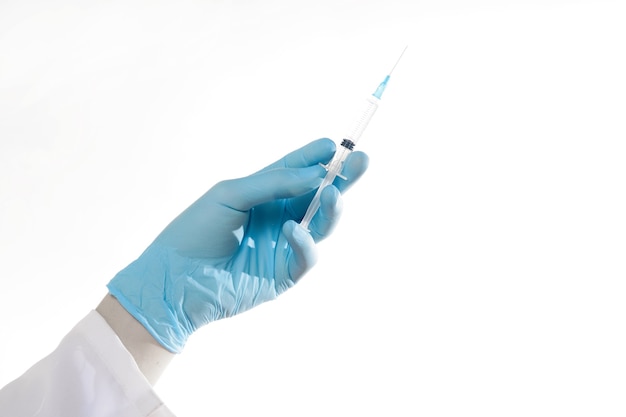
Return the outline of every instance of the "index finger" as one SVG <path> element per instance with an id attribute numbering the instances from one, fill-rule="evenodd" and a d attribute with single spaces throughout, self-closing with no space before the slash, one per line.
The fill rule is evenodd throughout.
<path id="1" fill-rule="evenodd" d="M 277 161 L 263 169 L 260 172 L 276 168 L 302 168 L 307 167 L 321 163 L 325 164 L 328 163 L 333 156 L 336 148 L 334 141 L 327 138 L 322 138 L 313 141 L 296 150 L 291 152 Z"/>

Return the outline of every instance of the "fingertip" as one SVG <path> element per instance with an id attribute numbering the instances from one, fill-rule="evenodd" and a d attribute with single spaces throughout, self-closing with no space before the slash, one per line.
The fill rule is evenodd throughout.
<path id="1" fill-rule="evenodd" d="M 356 151 L 349 155 L 345 162 L 342 174 L 347 180 L 340 179 L 335 181 L 334 183 L 339 189 L 343 193 L 353 186 L 362 176 L 366 171 L 369 165 L 369 158 L 367 154 L 359 151 Z"/>
<path id="2" fill-rule="evenodd" d="M 325 216 L 323 217 L 335 219 L 341 212 L 343 208 L 343 200 L 341 196 L 341 193 L 337 187 L 333 186 L 327 186 L 322 192 L 320 197 L 321 199 L 321 206 L 322 214 Z"/>
<path id="3" fill-rule="evenodd" d="M 310 146 L 316 147 L 323 151 L 327 151 L 334 152 L 336 149 L 336 145 L 335 143 L 332 139 L 324 137 L 312 141 L 309 145 Z"/>
<path id="4" fill-rule="evenodd" d="M 365 152 L 359 151 L 354 151 L 349 157 L 346 163 L 351 170 L 359 172 L 362 174 L 366 171 L 369 165 L 369 156 Z"/>
<path id="5" fill-rule="evenodd" d="M 328 138 L 321 138 L 315 140 L 304 146 L 303 151 L 303 156 L 306 164 L 316 164 L 321 162 L 324 163 L 328 162 L 332 157 L 336 150 L 336 145 L 334 141 Z"/>
<path id="6" fill-rule="evenodd" d="M 317 252 L 314 240 L 310 233 L 303 227 L 294 221 L 289 219 L 283 226 L 283 232 L 292 250 L 293 255 L 289 261 L 289 274 L 292 280 L 296 282 L 309 270 L 317 263 Z"/>
<path id="7" fill-rule="evenodd" d="M 317 214 L 314 217 L 311 226 L 311 232 L 316 241 L 320 241 L 328 237 L 334 230 L 340 218 L 343 211 L 343 199 L 340 190 L 333 185 L 328 185 L 322 192 L 320 199 L 320 207 Z"/>
<path id="8" fill-rule="evenodd" d="M 314 243 L 308 231 L 302 226 L 293 220 L 288 220 L 283 227 L 283 231 L 288 239 L 289 243 L 293 245 L 294 244 L 299 247 L 303 247 Z"/>

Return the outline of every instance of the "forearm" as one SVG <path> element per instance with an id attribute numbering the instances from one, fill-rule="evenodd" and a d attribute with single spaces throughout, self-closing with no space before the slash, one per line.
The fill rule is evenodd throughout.
<path id="1" fill-rule="evenodd" d="M 96 310 L 105 320 L 118 336 L 121 341 L 129 352 L 133 357 L 139 368 L 149 382 L 154 385 L 174 356 L 174 354 L 162 347 L 138 321 L 123 308 L 116 298 L 108 293 L 98 306 Z"/>

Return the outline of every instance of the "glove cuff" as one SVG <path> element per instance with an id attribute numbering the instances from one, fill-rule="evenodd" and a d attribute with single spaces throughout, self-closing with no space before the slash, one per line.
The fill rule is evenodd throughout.
<path id="1" fill-rule="evenodd" d="M 166 249 L 150 246 L 139 258 L 117 274 L 107 285 L 109 292 L 135 319 L 141 323 L 157 342 L 169 351 L 175 353 L 180 353 L 192 331 L 183 327 L 178 319 L 177 311 L 168 301 L 166 295 L 166 274 L 168 261 Z"/>

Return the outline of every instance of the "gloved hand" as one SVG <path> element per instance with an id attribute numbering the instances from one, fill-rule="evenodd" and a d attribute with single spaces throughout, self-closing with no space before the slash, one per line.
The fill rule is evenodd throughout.
<path id="1" fill-rule="evenodd" d="M 247 177 L 219 182 L 170 223 L 138 259 L 117 274 L 108 284 L 109 291 L 129 313 L 142 323 L 158 342 L 171 352 L 180 352 L 189 336 L 200 327 L 212 321 L 235 315 L 276 297 L 294 285 L 316 262 L 315 243 L 328 236 L 338 221 L 341 211 L 341 193 L 349 188 L 367 170 L 368 158 L 363 152 L 354 152 L 346 160 L 343 173 L 347 180 L 337 179 L 335 185 L 324 188 L 320 208 L 309 226 L 310 233 L 296 223 L 302 218 L 315 191 L 326 172 L 318 163 L 328 163 L 334 154 L 336 144 L 328 139 L 319 139 L 293 152 L 262 170 Z"/>

